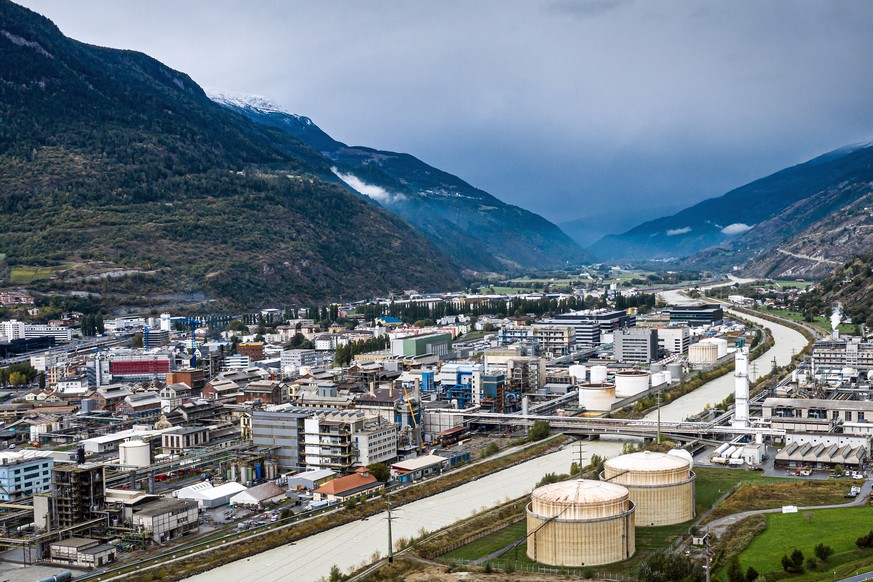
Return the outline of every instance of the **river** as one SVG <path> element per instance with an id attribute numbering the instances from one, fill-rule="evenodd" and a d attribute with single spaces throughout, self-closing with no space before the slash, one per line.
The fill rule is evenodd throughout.
<path id="1" fill-rule="evenodd" d="M 277 548 L 252 557 L 225 565 L 189 579 L 196 582 L 256 580 L 260 582 L 313 581 L 328 575 L 331 566 L 336 565 L 344 572 L 365 562 L 371 562 L 374 552 L 387 553 L 387 526 L 384 514 L 348 524 L 301 540 L 294 545 Z M 537 481 L 547 472 L 566 472 L 579 453 L 571 446 L 557 452 L 534 459 L 443 493 L 403 506 L 396 511 L 393 529 L 395 538 L 416 536 L 421 529 L 433 531 L 503 501 L 529 493 Z M 706 404 L 719 403 L 732 392 L 734 387 L 733 375 L 729 374 L 711 382 L 661 408 L 661 419 L 667 421 L 679 421 L 704 409 Z M 800 351 L 807 344 L 802 334 L 783 326 L 741 313 L 744 318 L 770 328 L 776 344 L 756 360 L 759 372 L 764 373 L 769 370 L 774 356 L 780 366 L 788 363 L 792 354 Z M 620 454 L 623 443 L 613 440 L 601 440 L 584 443 L 585 461 L 594 453 L 607 457 Z M 689 300 L 675 291 L 661 294 L 668 303 L 681 303 Z"/>

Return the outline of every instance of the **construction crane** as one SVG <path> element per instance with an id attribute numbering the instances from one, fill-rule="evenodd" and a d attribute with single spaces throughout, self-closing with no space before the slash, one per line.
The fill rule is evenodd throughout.
<path id="1" fill-rule="evenodd" d="M 408 406 L 413 423 L 417 440 L 417 448 L 420 450 L 425 450 L 425 445 L 421 433 L 420 428 L 417 422 L 411 400 L 406 387 L 406 383 L 401 384 L 404 394 L 407 406 Z"/>

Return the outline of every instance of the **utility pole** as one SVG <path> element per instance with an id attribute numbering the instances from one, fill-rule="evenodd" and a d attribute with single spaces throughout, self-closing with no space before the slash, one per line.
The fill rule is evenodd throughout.
<path id="1" fill-rule="evenodd" d="M 711 562 L 713 554 L 710 544 L 710 540 L 709 529 L 707 528 L 705 545 L 704 548 L 704 552 L 706 559 L 706 582 L 711 582 Z"/>
<path id="2" fill-rule="evenodd" d="M 580 438 L 578 445 L 578 460 L 579 476 L 580 480 L 582 478 L 583 458 L 583 444 Z"/>
<path id="3" fill-rule="evenodd" d="M 390 493 L 388 493 L 387 498 L 387 511 L 388 515 L 387 519 L 388 525 L 388 562 L 392 564 L 394 560 L 393 549 L 392 526 L 392 520 L 396 518 L 392 518 L 392 507 L 391 502 Z"/>
<path id="4" fill-rule="evenodd" d="M 660 444 L 661 440 L 661 414 L 660 410 L 661 402 L 661 395 L 663 388 L 660 388 L 657 393 L 657 429 L 656 444 Z"/>

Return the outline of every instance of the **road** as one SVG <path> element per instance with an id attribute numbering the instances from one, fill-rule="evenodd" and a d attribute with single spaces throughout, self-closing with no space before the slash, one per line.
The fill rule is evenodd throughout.
<path id="1" fill-rule="evenodd" d="M 375 552 L 386 553 L 387 543 L 386 514 L 364 520 L 352 523 L 300 540 L 294 545 L 274 549 L 252 557 L 225 565 L 188 579 L 194 582 L 256 580 L 260 582 L 313 581 L 328 574 L 333 564 L 344 571 L 372 561 Z M 395 514 L 396 519 L 393 523 L 394 538 L 417 536 L 421 529 L 432 531 L 449 525 L 476 512 L 493 506 L 504 500 L 518 497 L 530 492 L 536 482 L 547 472 L 566 472 L 579 453 L 574 446 L 535 459 L 434 496 L 402 506 Z M 662 420 L 680 420 L 703 409 L 706 403 L 721 402 L 733 389 L 733 376 L 729 375 L 706 384 L 697 390 L 661 408 Z M 799 333 L 780 325 L 743 315 L 746 319 L 752 319 L 772 329 L 776 345 L 757 360 L 760 370 L 765 363 L 767 370 L 774 355 L 781 366 L 788 362 L 793 350 L 798 351 L 806 345 L 806 339 Z M 621 453 L 622 442 L 602 439 L 584 444 L 584 458 L 589 460 L 591 453 L 611 457 Z M 665 292 L 669 301 L 684 302 L 689 300 L 675 292 Z"/>
<path id="2" fill-rule="evenodd" d="M 681 421 L 692 415 L 704 410 L 707 404 L 714 405 L 721 402 L 734 391 L 734 374 L 727 374 L 708 383 L 688 394 L 677 399 L 661 409 L 661 421 Z M 770 329 L 774 339 L 775 345 L 751 363 L 757 368 L 758 375 L 766 374 L 772 367 L 772 361 L 775 356 L 778 365 L 783 366 L 789 363 L 792 356 L 802 350 L 807 344 L 806 338 L 798 332 L 785 326 L 742 313 L 738 313 L 728 309 L 727 313 L 743 318 Z M 680 304 L 694 301 L 675 291 L 661 293 L 662 298 L 669 304 Z M 658 417 L 656 411 L 644 417 L 649 420 L 654 420 Z M 752 381 L 758 377 L 750 373 Z"/>
<path id="3" fill-rule="evenodd" d="M 300 581 L 313 581 L 328 574 L 332 565 L 336 565 L 343 571 L 371 561 L 375 552 L 387 553 L 387 534 L 386 513 L 352 523 L 297 541 L 296 545 L 277 548 L 247 559 L 234 562 L 188 579 L 194 582 L 257 580 L 261 582 Z M 434 531 L 497 503 L 529 493 L 537 481 L 547 472 L 567 472 L 572 462 L 577 459 L 578 448 L 568 447 L 562 450 L 527 462 L 485 477 L 443 493 L 400 507 L 394 514 L 396 518 L 393 522 L 394 539 L 417 536 L 421 530 Z M 604 440 L 584 444 L 583 454 L 586 460 L 594 453 L 607 456 L 621 454 L 622 442 Z"/>

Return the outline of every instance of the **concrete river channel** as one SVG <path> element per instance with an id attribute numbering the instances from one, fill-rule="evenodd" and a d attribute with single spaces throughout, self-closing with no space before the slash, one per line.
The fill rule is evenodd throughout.
<path id="1" fill-rule="evenodd" d="M 370 561 L 375 552 L 387 553 L 387 515 L 383 514 L 349 524 L 300 540 L 293 545 L 280 547 L 249 558 L 230 563 L 188 579 L 195 582 L 233 581 L 254 580 L 260 582 L 298 581 L 302 582 L 313 581 L 328 575 L 333 564 L 343 571 Z M 431 497 L 405 505 L 395 510 L 393 524 L 394 539 L 417 536 L 422 529 L 433 531 L 449 525 L 476 512 L 530 492 L 538 480 L 547 472 L 567 473 L 571 463 L 579 457 L 577 447 L 569 446 L 557 452 L 537 458 Z M 734 390 L 733 374 L 727 374 L 660 408 L 663 421 L 680 421 L 704 409 L 706 405 L 719 403 Z M 800 333 L 778 324 L 742 314 L 743 318 L 771 329 L 776 344 L 755 361 L 760 375 L 769 372 L 774 356 L 780 366 L 787 364 L 793 354 L 803 349 L 807 342 Z M 622 441 L 604 439 L 585 443 L 583 453 L 586 459 L 593 453 L 609 458 L 621 453 Z M 662 295 L 670 304 L 688 301 L 676 292 L 667 292 Z"/>

